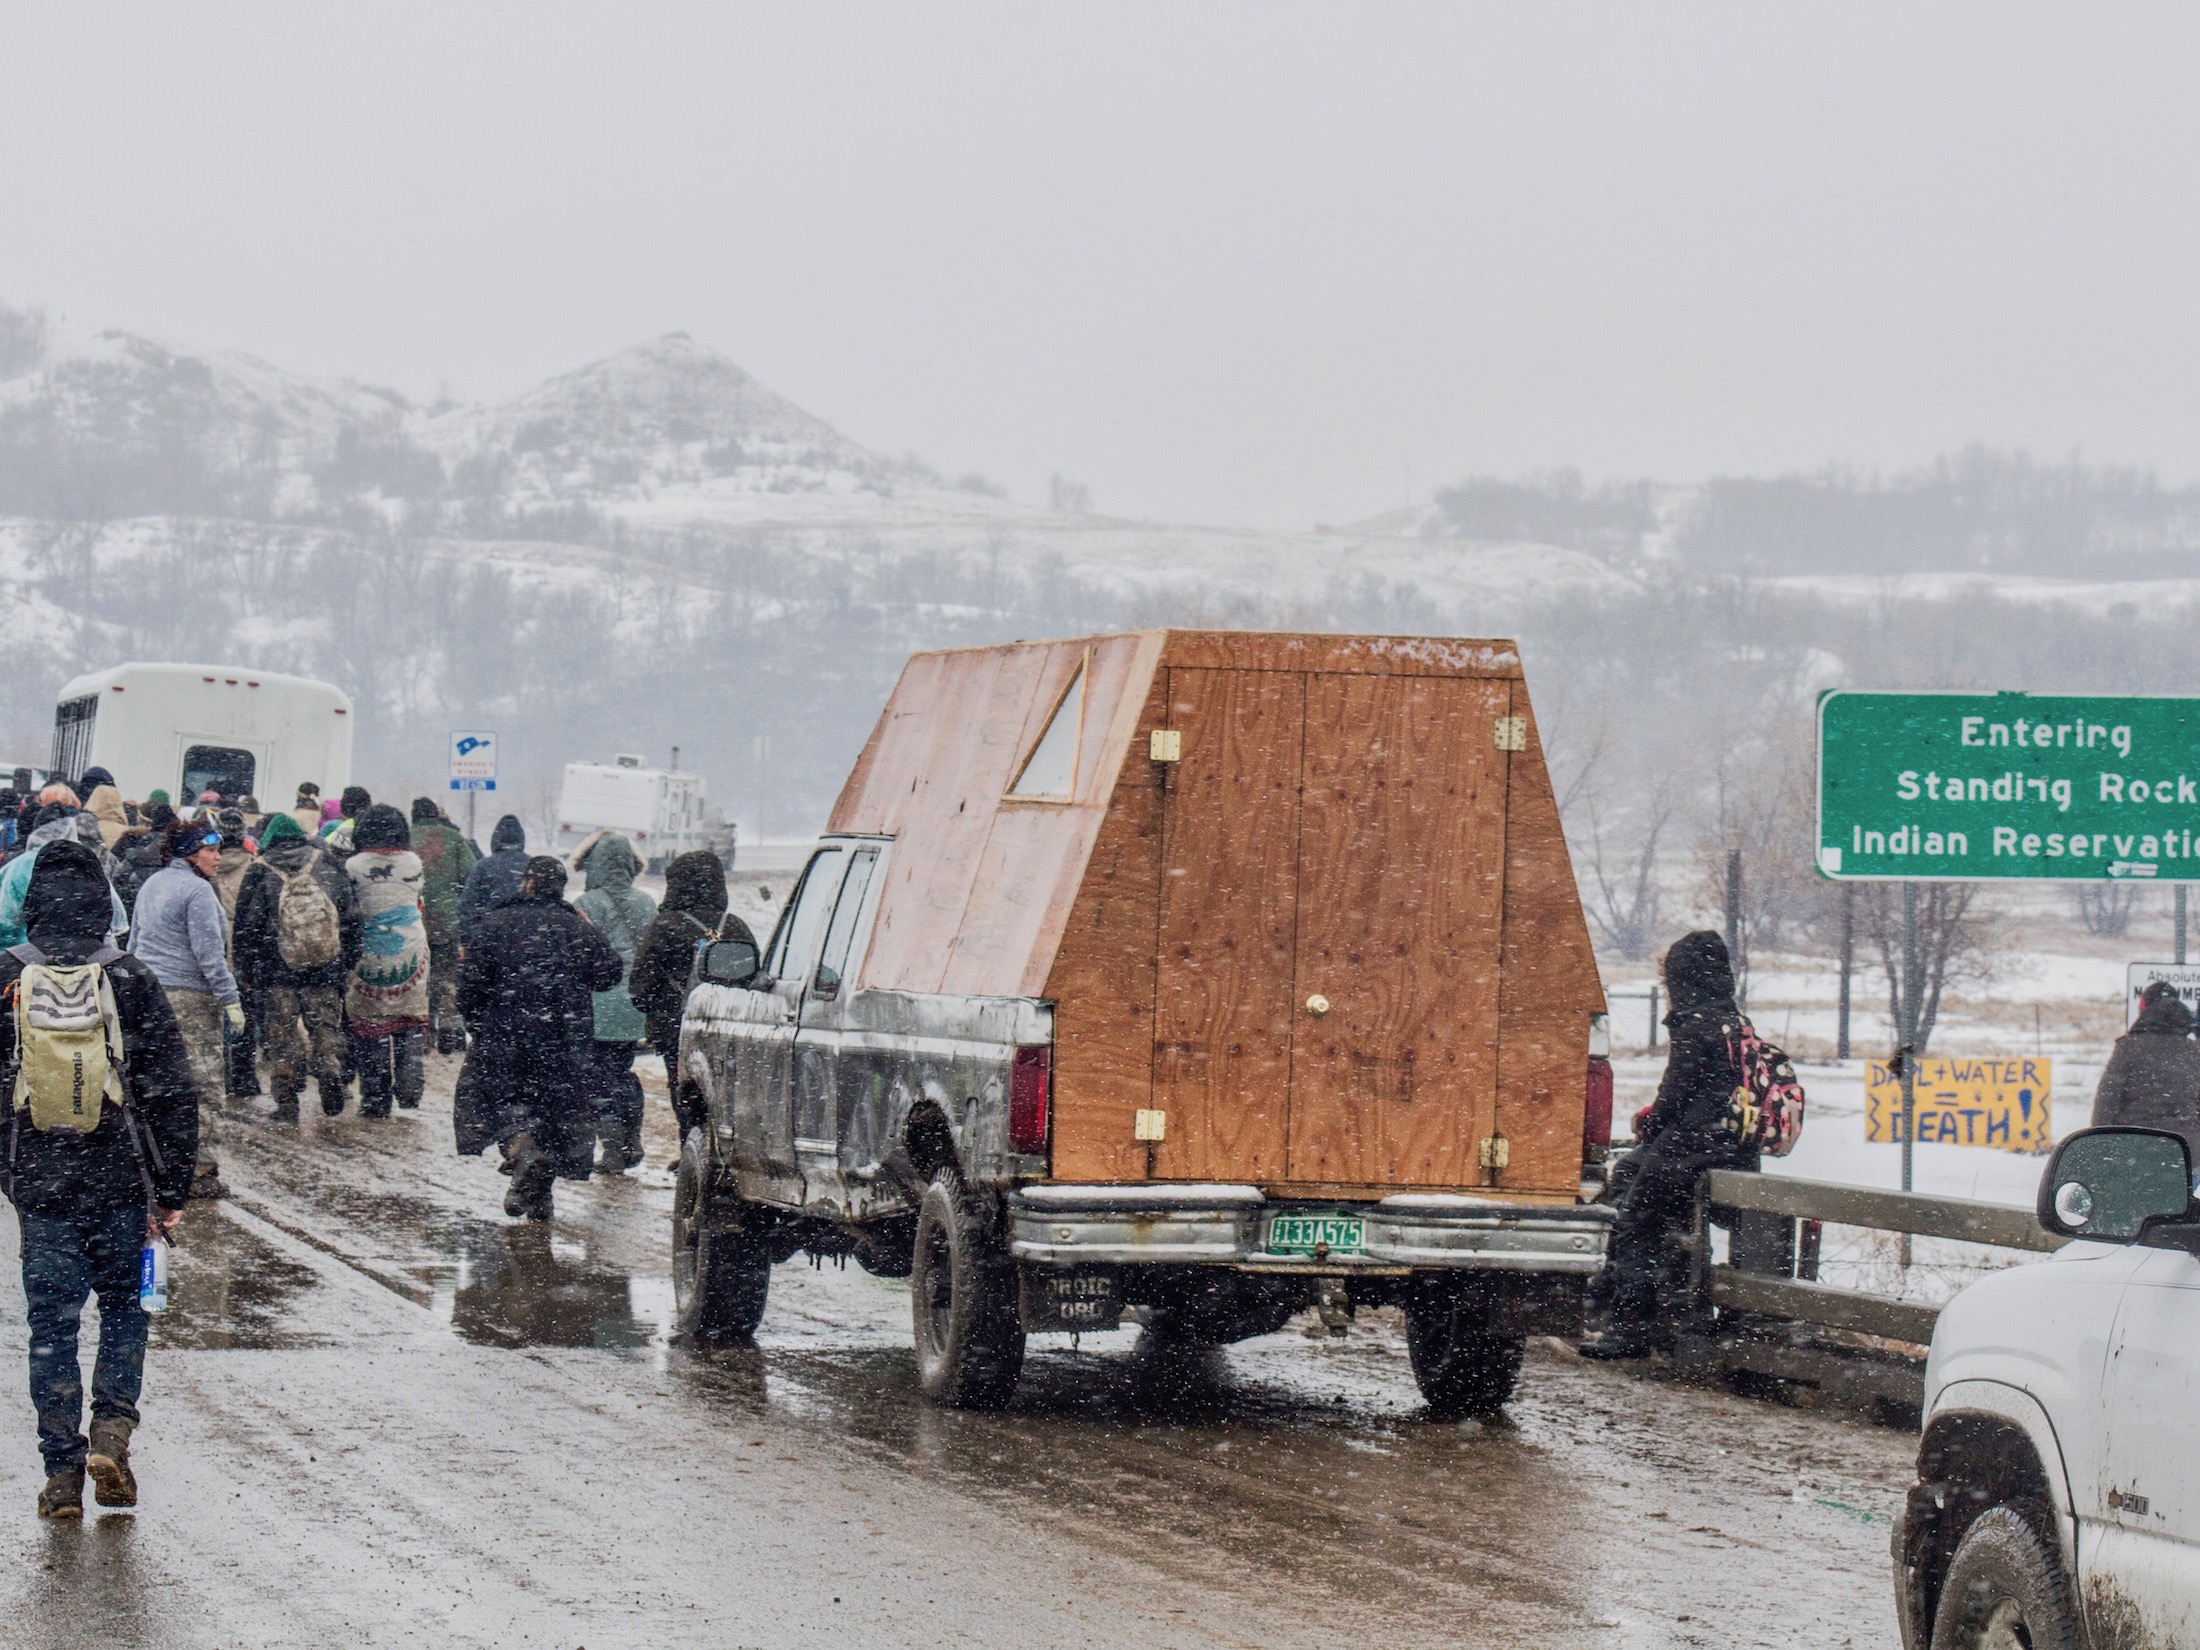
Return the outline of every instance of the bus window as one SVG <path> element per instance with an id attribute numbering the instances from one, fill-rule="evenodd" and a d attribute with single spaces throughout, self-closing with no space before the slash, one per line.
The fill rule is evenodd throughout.
<path id="1" fill-rule="evenodd" d="M 193 744 L 185 750 L 182 792 L 178 803 L 195 800 L 210 788 L 227 801 L 254 794 L 255 761 L 251 752 L 241 749 Z"/>
<path id="2" fill-rule="evenodd" d="M 89 767 L 99 698 L 93 694 L 64 701 L 57 706 L 52 758 L 54 772 L 72 783 Z"/>

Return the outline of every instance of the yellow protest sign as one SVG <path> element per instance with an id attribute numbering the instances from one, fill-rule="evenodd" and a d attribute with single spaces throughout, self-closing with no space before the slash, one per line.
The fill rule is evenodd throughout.
<path id="1" fill-rule="evenodd" d="M 1980 1058 L 1932 1057 L 1918 1061 L 1915 1084 L 1916 1138 L 1920 1144 L 1943 1143 L 1986 1146 L 2018 1152 L 2043 1153 L 2051 1146 L 2052 1061 L 2045 1058 Z M 1900 1143 L 1902 1131 L 1901 1079 L 1884 1062 L 1866 1061 L 1866 1133 L 1870 1143 Z"/>

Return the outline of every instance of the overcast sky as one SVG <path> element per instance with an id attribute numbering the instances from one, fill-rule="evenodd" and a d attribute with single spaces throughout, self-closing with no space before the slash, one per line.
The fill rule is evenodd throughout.
<path id="1" fill-rule="evenodd" d="M 429 395 L 496 398 L 642 337 L 684 328 L 864 443 L 994 475 L 1031 500 L 1059 469 L 1112 514 L 1285 526 L 1362 518 L 1465 474 L 1575 465 L 1598 477 L 1898 465 L 1975 440 L 2156 465 L 2170 478 L 2200 476 L 2200 7 L 1176 5 L 404 5 L 9 7 L 0 17 L 0 299 L 43 302 L 75 328 L 118 325 Z"/>

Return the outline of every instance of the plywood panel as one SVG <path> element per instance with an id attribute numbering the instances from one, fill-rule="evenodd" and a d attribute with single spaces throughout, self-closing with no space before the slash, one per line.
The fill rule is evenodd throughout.
<path id="1" fill-rule="evenodd" d="M 1169 725 L 1182 735 L 1181 760 L 1170 766 L 1165 797 L 1153 1078 L 1154 1105 L 1168 1114 L 1167 1141 L 1155 1155 L 1159 1178 L 1258 1181 L 1282 1175 L 1290 1059 L 1292 959 L 1295 938 L 1299 770 L 1306 715 L 1304 678 L 1298 674 L 1176 669 L 1169 670 Z"/>
<path id="2" fill-rule="evenodd" d="M 996 996 L 1035 992 L 1051 965 L 1052 953 L 1102 817 L 1113 774 L 1130 734 L 1124 723 L 1131 662 L 1141 649 L 1156 652 L 1159 641 L 1134 635 L 919 655 L 912 660 L 831 815 L 830 830 L 895 836 L 871 941 L 857 979 L 864 986 Z M 1009 801 L 1004 795 L 1073 674 L 1088 672 L 1076 796 L 1069 802 Z"/>
<path id="3" fill-rule="evenodd" d="M 1009 772 L 1018 773 L 1074 677 L 1083 672 L 1083 713 L 1072 795 L 1068 802 L 1002 797 L 997 801 L 967 910 L 952 938 L 940 989 L 953 993 L 1041 995 L 1051 970 L 1057 946 L 1108 805 L 1116 773 L 1133 738 L 1140 699 L 1151 677 L 1154 646 L 1134 635 L 1050 645 Z M 1150 658 L 1133 694 L 1132 674 L 1142 649 Z"/>
<path id="4" fill-rule="evenodd" d="M 1597 967 L 1532 709 L 1523 683 L 1513 688 L 1512 713 L 1528 717 L 1528 748 L 1511 760 L 1500 1020 L 1500 1052 L 1497 1127 L 1508 1140 L 1510 1164 L 1492 1182 L 1510 1192 L 1578 1190 L 1589 1016 L 1606 1011 Z"/>
<path id="5" fill-rule="evenodd" d="M 1481 1120 L 1489 1115 L 1497 1074 L 1498 967 L 1505 842 L 1505 773 L 1493 729 L 1509 703 L 1508 682 L 1324 673 L 1310 677 L 1302 825 L 1288 1172 L 1292 1179 L 1443 1186 L 1472 1184 Z M 1318 993 L 1333 1006 L 1319 1019 L 1303 1006 Z"/>
<path id="6" fill-rule="evenodd" d="M 1521 670 L 1517 646 L 1508 640 L 1447 637 L 1396 637 L 1226 631 L 1168 631 L 1163 664 L 1177 668 L 1247 669 L 1362 674 L 1517 678 Z"/>
<path id="7" fill-rule="evenodd" d="M 1152 1105 L 1156 926 L 1161 876 L 1161 789 L 1167 771 L 1147 760 L 1145 735 L 1167 722 L 1166 674 L 1157 669 L 1161 639 L 1158 633 L 1139 637 L 1128 663 L 1116 743 L 1128 753 L 1113 767 L 1108 804 L 1041 994 L 1055 1002 L 1053 1178 L 1064 1181 L 1143 1180 L 1147 1154 L 1134 1138 L 1135 1113 Z"/>

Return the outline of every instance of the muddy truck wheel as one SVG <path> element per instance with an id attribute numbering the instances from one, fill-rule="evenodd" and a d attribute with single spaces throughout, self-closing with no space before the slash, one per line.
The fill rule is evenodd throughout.
<path id="1" fill-rule="evenodd" d="M 911 1286 L 913 1330 L 921 1388 L 931 1398 L 948 1408 L 996 1408 L 1008 1401 L 1020 1374 L 1026 1343 L 1019 1316 L 1014 1266 L 992 1235 L 982 1209 L 952 1168 L 943 1168 L 928 1187 L 921 1203 L 915 1234 Z"/>
<path id="2" fill-rule="evenodd" d="M 738 1214 L 714 1188 L 704 1131 L 691 1129 L 684 1140 L 674 1191 L 672 1268 L 677 1326 L 684 1340 L 692 1344 L 743 1339 L 753 1334 L 764 1312 L 770 1283 L 771 1257 L 768 1246 L 743 1230 Z"/>
<path id="3" fill-rule="evenodd" d="M 2076 1650 L 2078 1639 L 2076 1611 L 2059 1559 L 2032 1523 L 2013 1507 L 1996 1506 L 1977 1517 L 1958 1546 L 1944 1582 L 1931 1639 L 1934 1650 Z"/>
<path id="4" fill-rule="evenodd" d="M 1456 1299 L 1435 1293 L 1408 1301 L 1405 1310 L 1407 1347 L 1415 1379 L 1430 1411 L 1443 1418 L 1490 1414 L 1501 1408 L 1513 1394 L 1524 1357 L 1525 1336 L 1492 1335 L 1480 1329 Z"/>

